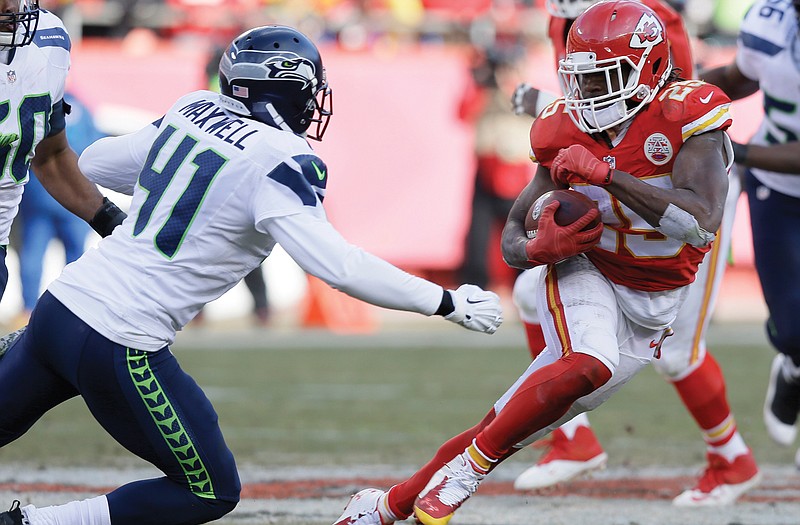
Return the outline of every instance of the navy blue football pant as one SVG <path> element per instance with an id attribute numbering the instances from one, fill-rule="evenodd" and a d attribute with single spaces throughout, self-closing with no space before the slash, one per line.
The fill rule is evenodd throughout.
<path id="1" fill-rule="evenodd" d="M 8 269 L 6 264 L 7 246 L 0 246 L 0 298 L 2 298 L 4 294 L 8 281 L 9 274 Z"/>
<path id="2" fill-rule="evenodd" d="M 149 353 L 128 348 L 110 341 L 89 327 L 46 291 L 33 311 L 27 330 L 0 361 L 0 447 L 25 433 L 45 412 L 68 399 L 81 395 L 93 415 L 106 431 L 128 450 L 159 468 L 165 477 L 128 483 L 107 495 L 113 525 L 170 525 L 203 523 L 219 518 L 232 510 L 239 500 L 240 484 L 234 459 L 223 438 L 214 408 L 196 382 L 183 371 L 168 348 Z"/>
<path id="3" fill-rule="evenodd" d="M 751 220 L 755 263 L 769 313 L 767 324 L 768 337 L 778 351 L 791 357 L 795 364 L 800 365 L 800 199 L 771 190 L 762 185 L 748 169 L 745 174 L 745 189 L 747 193 Z"/>

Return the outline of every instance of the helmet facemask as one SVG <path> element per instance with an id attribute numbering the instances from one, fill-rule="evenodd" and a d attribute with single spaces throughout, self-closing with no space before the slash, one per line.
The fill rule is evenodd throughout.
<path id="1" fill-rule="evenodd" d="M 572 120 L 583 131 L 589 133 L 599 132 L 616 126 L 631 118 L 644 106 L 652 101 L 658 91 L 640 82 L 642 68 L 647 60 L 642 60 L 639 65 L 634 63 L 626 56 L 596 61 L 594 54 L 589 52 L 575 52 L 560 61 L 558 72 L 562 91 L 565 95 L 565 105 Z M 605 90 L 596 94 L 586 92 L 586 78 L 589 75 L 601 77 L 605 85 Z M 671 68 L 669 67 L 658 87 L 665 81 Z"/>
<path id="2" fill-rule="evenodd" d="M 38 26 L 39 14 L 39 9 L 38 0 L 20 0 L 18 11 L 10 13 L 0 13 L 0 49 L 6 50 L 7 49 L 25 46 L 31 43 L 35 32 Z"/>

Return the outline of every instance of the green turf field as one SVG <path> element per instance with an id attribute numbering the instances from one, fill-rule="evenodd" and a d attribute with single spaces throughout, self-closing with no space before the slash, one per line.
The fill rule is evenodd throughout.
<path id="1" fill-rule="evenodd" d="M 185 369 L 203 386 L 217 408 L 225 436 L 240 465 L 268 466 L 319 465 L 417 464 L 426 460 L 443 440 L 477 422 L 527 365 L 527 351 L 509 338 L 494 338 L 478 334 L 467 334 L 470 345 L 422 343 L 402 332 L 375 340 L 365 336 L 352 345 L 333 336 L 307 339 L 286 337 L 286 346 L 273 340 L 266 331 L 246 342 L 238 338 L 236 345 L 224 343 L 235 338 L 219 337 L 222 342 L 197 346 L 235 346 L 221 351 L 195 347 L 180 339 L 174 350 Z M 702 465 L 705 450 L 697 430 L 673 389 L 648 368 L 590 417 L 610 457 L 609 466 Z M 2 461 L 40 464 L 44 466 L 136 466 L 141 464 L 104 434 L 78 399 L 53 410 L 20 440 L 2 449 Z M 729 398 L 742 433 L 761 463 L 790 464 L 795 450 L 779 448 L 768 439 L 760 415 L 772 351 L 763 343 L 748 343 L 735 337 L 723 337 L 729 344 L 710 343 L 727 377 Z M 537 453 L 527 448 L 510 461 L 532 461 Z M 717 327 L 717 333 L 725 335 L 727 327 Z M 325 340 L 338 341 L 332 348 Z M 261 345 L 257 337 L 271 342 Z"/>

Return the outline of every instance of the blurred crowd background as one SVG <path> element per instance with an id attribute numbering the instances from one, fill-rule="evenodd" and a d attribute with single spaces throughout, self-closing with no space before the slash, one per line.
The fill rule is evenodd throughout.
<path id="1" fill-rule="evenodd" d="M 213 89 L 218 55 L 231 39 L 247 28 L 275 23 L 295 26 L 319 44 L 334 93 L 334 116 L 324 142 L 313 145 L 327 161 L 331 175 L 325 206 L 332 222 L 349 240 L 403 268 L 451 287 L 461 282 L 473 252 L 465 249 L 484 140 L 500 135 L 516 117 L 511 111 L 510 98 L 514 86 L 521 80 L 557 92 L 553 56 L 546 34 L 548 17 L 543 0 L 40 0 L 41 7 L 55 12 L 64 20 L 73 42 L 68 91 L 85 105 L 101 135 L 126 134 L 158 118 L 181 94 L 198 89 Z M 380 314 L 310 281 L 291 261 L 277 253 L 263 266 L 270 314 L 248 317 L 259 325 L 286 326 L 322 326 L 347 331 L 373 330 L 383 322 Z M 669 2 L 682 14 L 693 39 L 697 63 L 710 66 L 731 56 L 740 21 L 752 0 L 674 0 Z M 746 207 L 740 206 L 731 258 L 735 271 L 728 272 L 718 311 L 729 317 L 743 314 L 736 301 L 746 301 L 748 317 L 765 317 L 753 269 Z M 204 321 L 234 326 L 260 303 L 241 284 L 205 310 Z M 485 251 L 487 285 L 508 298 L 515 274 L 502 263 L 496 240 L 502 217 L 492 223 Z M 761 119 L 758 95 L 734 104 L 732 137 L 745 141 Z M 22 296 L 16 276 L 12 241 L 9 288 L 0 307 L 0 320 L 10 326 L 24 322 Z M 480 110 L 466 118 L 476 87 L 495 89 L 496 128 L 482 126 Z M 63 248 L 55 239 L 48 248 L 41 285 L 42 289 L 57 275 L 65 261 Z M 527 122 L 517 120 L 513 155 L 526 159 Z M 125 196 L 111 196 L 119 205 L 126 206 Z M 525 160 L 524 168 L 532 176 L 534 167 Z M 87 247 L 99 240 L 89 232 Z M 507 150 L 512 142 L 494 140 Z M 19 240 L 25 225 L 14 227 Z M 507 152 L 495 151 L 492 155 L 502 158 Z"/>

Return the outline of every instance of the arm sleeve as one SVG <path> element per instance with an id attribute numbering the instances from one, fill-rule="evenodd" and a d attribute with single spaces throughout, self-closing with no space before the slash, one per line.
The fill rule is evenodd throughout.
<path id="1" fill-rule="evenodd" d="M 79 158 L 79 166 L 84 175 L 92 182 L 111 190 L 128 195 L 132 195 L 139 174 L 146 160 L 148 152 L 156 136 L 158 129 L 155 125 L 149 125 L 137 132 L 117 137 L 110 137 L 102 138 L 86 148 Z"/>
<path id="2" fill-rule="evenodd" d="M 290 215 L 270 218 L 260 222 L 257 227 L 271 235 L 304 271 L 319 278 L 332 287 L 360 300 L 386 308 L 420 313 L 426 315 L 433 315 L 441 303 L 443 290 L 440 286 L 406 272 L 346 241 L 328 221 L 308 213 L 298 213 Z"/>

